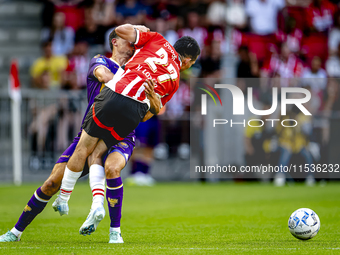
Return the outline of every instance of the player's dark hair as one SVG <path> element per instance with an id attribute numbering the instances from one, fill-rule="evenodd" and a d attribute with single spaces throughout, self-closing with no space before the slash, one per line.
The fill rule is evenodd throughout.
<path id="1" fill-rule="evenodd" d="M 196 59 L 200 54 L 200 48 L 196 40 L 193 38 L 189 36 L 184 36 L 179 39 L 176 42 L 173 47 L 177 52 L 177 53 L 183 57 L 188 57 L 192 59 L 192 60 L 196 60 Z"/>
<path id="2" fill-rule="evenodd" d="M 118 39 L 119 37 L 116 32 L 116 30 L 115 32 L 116 26 L 112 31 L 109 36 L 109 43 L 111 51 L 113 50 L 112 39 L 114 38 Z"/>

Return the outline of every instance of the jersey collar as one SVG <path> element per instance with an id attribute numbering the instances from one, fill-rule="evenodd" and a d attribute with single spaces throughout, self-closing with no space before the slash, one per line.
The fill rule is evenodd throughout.
<path id="1" fill-rule="evenodd" d="M 120 64 L 118 62 L 111 58 L 109 58 L 111 61 L 115 63 L 120 67 Z"/>

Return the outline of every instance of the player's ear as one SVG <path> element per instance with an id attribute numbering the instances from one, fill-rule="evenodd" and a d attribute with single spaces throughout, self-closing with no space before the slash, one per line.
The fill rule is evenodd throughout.
<path id="1" fill-rule="evenodd" d="M 182 66 L 186 66 L 188 64 L 190 64 L 188 63 L 192 60 L 191 59 L 190 57 L 186 57 L 182 59 Z"/>
<path id="2" fill-rule="evenodd" d="M 117 38 L 113 38 L 112 41 L 111 41 L 113 46 L 117 47 Z"/>

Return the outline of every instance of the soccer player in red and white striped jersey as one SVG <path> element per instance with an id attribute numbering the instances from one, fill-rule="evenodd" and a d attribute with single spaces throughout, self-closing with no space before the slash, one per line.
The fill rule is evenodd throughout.
<path id="1" fill-rule="evenodd" d="M 180 69 L 182 64 L 180 58 L 174 48 L 159 33 L 153 32 L 144 33 L 137 30 L 135 46 L 136 50 L 132 59 L 126 64 L 125 71 L 122 75 L 117 76 L 107 84 L 107 87 L 120 94 L 143 102 L 148 102 L 148 98 L 144 92 L 144 82 L 146 78 L 155 80 L 157 84 L 154 89 L 156 94 L 161 98 L 161 107 L 167 103 L 178 89 L 179 83 Z"/>
<path id="2" fill-rule="evenodd" d="M 73 174 L 81 171 L 86 159 L 90 153 L 100 147 L 103 147 L 103 152 L 108 148 L 122 140 L 133 130 L 136 128 L 141 121 L 146 121 L 154 115 L 159 113 L 161 107 L 167 103 L 178 89 L 180 72 L 190 68 L 195 62 L 200 53 L 200 49 L 198 43 L 191 37 L 182 37 L 172 46 L 165 40 L 163 36 L 155 32 L 147 32 L 129 24 L 125 24 L 116 28 L 115 31 L 119 37 L 130 42 L 134 43 L 136 50 L 134 55 L 128 62 L 125 67 L 125 71 L 118 71 L 110 82 L 109 81 L 96 98 L 92 107 L 85 119 L 80 140 L 74 153 L 67 164 L 61 187 L 62 189 L 66 183 L 72 190 L 78 178 L 72 178 Z M 114 198 L 114 189 L 107 189 L 107 195 L 110 206 L 115 207 L 116 201 L 110 197 Z M 109 188 L 110 182 L 113 178 L 113 173 L 106 171 L 106 179 Z M 145 81 L 151 78 L 156 84 L 150 87 Z"/>

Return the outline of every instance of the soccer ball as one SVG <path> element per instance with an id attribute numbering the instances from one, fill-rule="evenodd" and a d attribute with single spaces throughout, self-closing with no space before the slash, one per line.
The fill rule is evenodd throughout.
<path id="1" fill-rule="evenodd" d="M 306 208 L 300 208 L 292 213 L 288 221 L 288 227 L 292 235 L 297 238 L 303 240 L 305 240 L 313 238 L 318 232 L 320 228 L 320 221 L 318 216 L 313 210 Z"/>

